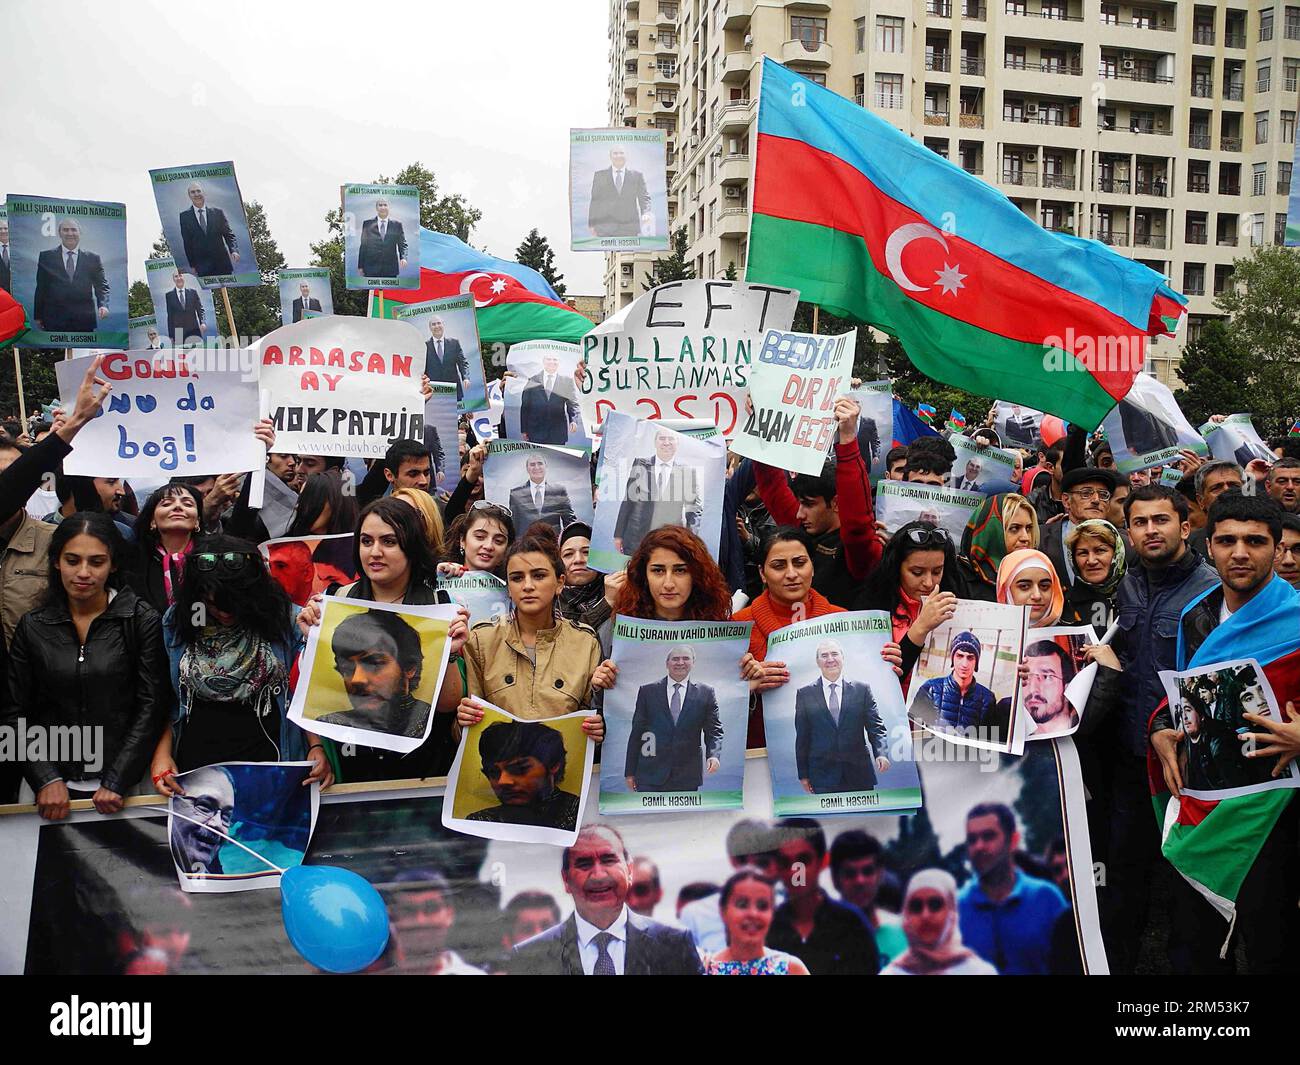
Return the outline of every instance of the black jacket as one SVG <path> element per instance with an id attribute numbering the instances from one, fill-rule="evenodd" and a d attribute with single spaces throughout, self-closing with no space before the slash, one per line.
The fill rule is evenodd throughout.
<path id="1" fill-rule="evenodd" d="M 98 774 L 104 787 L 123 795 L 140 783 L 167 717 L 171 693 L 168 662 L 159 614 L 129 588 L 120 590 L 101 615 L 91 623 L 85 646 L 81 646 L 66 605 L 56 604 L 29 611 L 19 622 L 12 641 L 4 722 L 15 729 L 20 716 L 30 725 L 102 727 L 102 766 Z M 77 780 L 97 775 L 83 764 L 28 761 L 23 771 L 35 792 L 56 779 Z"/>
<path id="2" fill-rule="evenodd" d="M 624 968 L 624 975 L 701 975 L 702 966 L 689 932 L 664 925 L 633 913 L 628 913 Z M 565 921 L 516 946 L 510 964 L 510 973 L 517 975 L 584 975 L 574 915 Z"/>

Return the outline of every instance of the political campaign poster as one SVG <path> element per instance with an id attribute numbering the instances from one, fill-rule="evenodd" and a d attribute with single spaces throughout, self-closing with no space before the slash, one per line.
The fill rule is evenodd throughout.
<path id="1" fill-rule="evenodd" d="M 732 441 L 732 452 L 796 473 L 821 474 L 839 426 L 834 411 L 836 400 L 849 391 L 855 349 L 856 331 L 836 336 L 822 336 L 769 329 L 758 346 L 749 375 L 749 404 L 742 424 Z"/>
<path id="2" fill-rule="evenodd" d="M 328 316 L 334 314 L 330 272 L 327 268 L 283 268 L 278 271 L 277 280 L 282 325 L 294 324 L 308 318 Z"/>
<path id="3" fill-rule="evenodd" d="M 257 287 L 262 282 L 233 161 L 149 170 L 163 232 L 176 263 L 187 273 L 196 276 L 204 288 L 227 287 Z"/>
<path id="4" fill-rule="evenodd" d="M 432 459 L 434 479 L 429 491 L 436 495 L 450 495 L 459 483 L 461 475 L 459 440 L 459 417 L 454 386 L 443 382 L 432 384 L 433 393 L 425 398 L 424 411 L 424 438 Z"/>
<path id="5" fill-rule="evenodd" d="M 422 352 L 418 333 L 408 324 L 390 320 L 343 316 L 331 316 L 283 326 L 262 338 L 252 349 L 260 368 L 260 386 L 268 395 L 270 416 L 276 431 L 275 453 L 381 457 L 397 439 L 424 440 L 424 401 L 421 391 Z"/>
<path id="6" fill-rule="evenodd" d="M 503 387 L 505 435 L 509 438 L 531 443 L 578 447 L 591 447 L 591 439 L 580 408 L 574 373 L 581 357 L 579 345 L 541 340 L 512 345 L 507 354 L 508 376 Z"/>
<path id="7" fill-rule="evenodd" d="M 479 723 L 464 729 L 447 781 L 448 802 L 442 803 L 442 824 L 449 829 L 488 839 L 569 846 L 575 841 L 588 796 L 586 783 L 591 773 L 595 745 L 583 730 L 586 711 L 540 720 L 522 720 L 487 702 L 474 700 L 485 712 Z"/>
<path id="8" fill-rule="evenodd" d="M 858 402 L 860 409 L 857 439 L 862 460 L 868 465 L 870 478 L 873 484 L 886 475 L 886 457 L 893 444 L 893 380 L 885 379 L 862 384 L 848 393 L 849 397 Z"/>
<path id="9" fill-rule="evenodd" d="M 927 521 L 945 530 L 956 545 L 960 543 L 967 523 L 977 507 L 983 503 L 985 497 L 981 492 L 961 490 L 934 485 L 883 480 L 876 485 L 875 518 L 884 524 L 887 535 L 891 535 L 904 525 L 913 521 Z"/>
<path id="10" fill-rule="evenodd" d="M 423 371 L 431 382 L 454 385 L 458 407 L 462 413 L 488 409 L 488 402 L 482 357 L 476 322 L 474 296 L 467 294 L 409 304 L 397 303 L 393 306 L 392 317 L 415 327 L 423 339 L 425 352 Z"/>
<path id="11" fill-rule="evenodd" d="M 420 203 L 418 187 L 411 185 L 381 184 L 346 184 L 342 189 L 345 276 L 347 289 L 413 289 L 419 287 L 420 265 Z"/>
<path id="12" fill-rule="evenodd" d="M 1277 789 L 1300 787 L 1300 766 L 1292 760 L 1277 778 L 1272 775 L 1277 763 L 1276 756 L 1248 757 L 1255 744 L 1242 738 L 1249 733 L 1263 733 L 1267 730 L 1245 718 L 1246 712 L 1276 721 L 1284 720 L 1272 684 L 1254 658 L 1222 662 L 1183 671 L 1159 671 L 1174 728 L 1184 734 L 1176 747 L 1183 794 L 1198 799 L 1213 801 Z"/>
<path id="13" fill-rule="evenodd" d="M 179 269 L 172 257 L 145 260 L 146 278 L 150 291 L 156 321 L 162 324 L 161 334 L 171 346 L 184 347 L 203 342 L 205 338 L 218 336 L 215 307 L 211 291 L 202 288 L 195 276 Z"/>
<path id="14" fill-rule="evenodd" d="M 955 743 L 1018 754 L 1024 751 L 1025 731 L 1017 711 L 1020 686 L 1019 667 L 1026 639 L 1028 608 L 960 599 L 954 616 L 931 632 L 910 677 L 908 712 L 914 723 Z"/>
<path id="15" fill-rule="evenodd" d="M 469 418 L 469 428 L 475 441 L 482 442 L 498 438 L 501 425 L 504 417 L 505 403 L 502 378 L 496 378 L 487 385 L 487 409 L 471 412 Z M 592 439 L 593 446 L 598 446 L 598 440 Z"/>
<path id="16" fill-rule="evenodd" d="M 1039 437 L 1042 420 L 1044 416 L 1043 412 L 1023 405 L 997 399 L 995 403 L 994 426 L 1004 447 L 1029 449 Z"/>
<path id="17" fill-rule="evenodd" d="M 487 458 L 483 466 L 484 498 L 510 510 L 516 534 L 521 536 L 532 524 L 539 522 L 549 525 L 558 533 L 576 520 L 591 526 L 594 515 L 590 468 L 590 454 L 588 450 L 530 444 L 508 439 L 490 441 L 487 445 Z"/>
<path id="18" fill-rule="evenodd" d="M 644 294 L 584 335 L 580 350 L 585 369 L 580 388 L 580 402 L 593 433 L 614 410 L 646 420 L 683 417 L 713 422 L 731 440 L 743 423 L 752 355 L 769 329 L 790 331 L 798 299 L 797 290 L 727 280 L 687 280 L 665 283 Z"/>
<path id="19" fill-rule="evenodd" d="M 589 565 L 605 573 L 623 568 L 648 532 L 665 525 L 680 525 L 699 536 L 715 559 L 719 551 L 722 517 L 721 485 L 725 482 L 726 448 L 721 437 L 697 438 L 651 421 L 645 421 L 613 411 L 605 422 L 597 472 L 597 493 Z"/>
<path id="20" fill-rule="evenodd" d="M 1166 466 L 1159 471 L 1159 479 L 1158 483 L 1163 487 L 1175 488 L 1183 479 L 1187 474 L 1178 466 Z"/>
<path id="21" fill-rule="evenodd" d="M 505 582 L 489 572 L 468 570 L 457 577 L 440 574 L 437 578 L 437 589 L 448 593 L 452 601 L 469 612 L 469 626 L 496 619 L 509 613 L 511 606 Z"/>
<path id="22" fill-rule="evenodd" d="M 354 536 L 350 532 L 330 535 L 276 538 L 259 543 L 259 550 L 272 576 L 297 606 L 305 606 L 314 594 L 326 592 L 331 586 L 350 585 L 358 576 L 355 558 Z"/>
<path id="23" fill-rule="evenodd" d="M 727 946 L 728 928 L 715 893 L 677 908 L 684 888 L 695 883 L 722 885 L 735 870 L 728 839 L 762 857 L 785 894 L 802 889 L 871 914 L 876 952 L 859 937 L 815 954 L 786 938 L 772 944 L 800 959 L 815 977 L 905 971 L 909 922 L 904 889 L 924 869 L 952 877 L 958 901 L 957 915 L 932 914 L 952 921 L 968 951 L 962 968 L 1036 976 L 1106 973 L 1081 774 L 1073 740 L 1034 744 L 1019 758 L 952 746 L 934 737 L 917 738 L 925 802 L 922 810 L 866 812 L 814 818 L 831 853 L 865 856 L 804 866 L 808 829 L 773 820 L 768 759 L 758 750 L 745 760 L 744 808 L 729 811 L 666 810 L 652 817 L 607 817 L 590 794 L 583 822 L 613 821 L 630 856 L 606 830 L 594 826 L 577 841 L 617 863 L 619 886 L 642 881 L 647 857 L 654 863 L 654 891 L 635 900 L 660 937 L 676 935 L 662 926 L 679 923 L 708 958 Z M 299 956 L 285 935 L 278 892 L 190 895 L 180 891 L 168 847 L 165 807 L 130 805 L 114 818 L 76 808 L 65 821 L 43 821 L 34 811 L 0 814 L 1 885 L 8 903 L 0 913 L 0 973 L 56 976 L 250 973 L 324 975 Z M 389 912 L 391 935 L 386 952 L 363 974 L 584 972 L 579 958 L 557 953 L 547 962 L 515 948 L 543 932 L 551 942 L 574 927 L 574 912 L 591 916 L 587 893 L 567 891 L 561 851 L 553 845 L 486 839 L 443 827 L 440 810 L 449 801 L 443 786 L 412 781 L 404 790 L 362 791 L 332 788 L 324 792 L 307 860 L 346 868 L 375 884 Z M 1037 905 L 990 910 L 977 904 L 1002 874 L 1010 859 Z M 626 973 L 650 972 L 650 963 L 634 951 L 624 959 Z M 976 855 L 966 847 L 972 833 L 992 840 Z M 935 758 L 921 757 L 929 746 L 941 747 Z M 770 929 L 760 915 L 759 941 Z"/>
<path id="24" fill-rule="evenodd" d="M 1051 739 L 1074 734 L 1080 725 L 1099 666 L 1085 659 L 1085 649 L 1097 642 L 1094 629 L 1089 625 L 1034 628 L 1027 632 L 1023 660 L 1028 668 L 1020 687 L 1021 719 L 1027 741 Z"/>
<path id="25" fill-rule="evenodd" d="M 265 466 L 266 448 L 252 433 L 259 418 L 257 381 L 249 379 L 238 366 L 206 366 L 201 348 L 191 352 L 167 350 L 107 353 L 102 359 L 99 375 L 113 387 L 99 413 L 80 431 L 75 448 L 63 461 L 64 473 L 100 477 L 149 478 L 249 472 Z M 62 404 L 70 411 L 92 355 L 54 363 Z"/>
<path id="26" fill-rule="evenodd" d="M 669 247 L 666 131 L 661 129 L 620 127 L 611 129 L 570 129 L 569 195 L 572 251 L 666 251 Z"/>
<path id="27" fill-rule="evenodd" d="M 1184 416 L 1169 388 L 1149 374 L 1137 374 L 1130 390 L 1106 416 L 1101 424 L 1119 472 L 1124 475 L 1162 465 L 1179 457 L 1180 450 L 1189 449 L 1201 456 L 1208 455 L 1209 450 L 1203 437 Z"/>
<path id="28" fill-rule="evenodd" d="M 129 329 L 127 350 L 160 350 L 170 345 L 159 329 L 156 317 L 150 314 L 130 318 L 128 322 Z"/>
<path id="29" fill-rule="evenodd" d="M 301 664 L 299 682 L 294 691 L 288 719 L 305 729 L 337 741 L 409 754 L 427 739 L 433 724 L 433 712 L 450 652 L 449 627 L 459 614 L 455 606 L 423 606 L 383 604 L 326 595 L 322 601 L 322 620 L 310 630 Z"/>
<path id="30" fill-rule="evenodd" d="M 611 658 L 618 671 L 615 686 L 604 693 L 603 714 L 606 724 L 600 775 L 600 812 L 606 814 L 729 809 L 742 808 L 746 733 L 750 702 L 749 683 L 740 674 L 740 660 L 748 653 L 751 622 L 662 622 L 619 616 L 613 620 Z"/>
<path id="31" fill-rule="evenodd" d="M 1276 457 L 1259 435 L 1252 422 L 1250 413 L 1232 414 L 1219 423 L 1207 422 L 1198 429 L 1205 440 L 1214 459 L 1235 462 L 1244 469 L 1251 461 L 1261 460 L 1271 464 L 1276 461 Z"/>
<path id="32" fill-rule="evenodd" d="M 122 203 L 10 194 L 6 200 L 9 246 L 10 295 L 24 308 L 30 329 L 22 338 L 24 347 L 99 348 L 124 348 L 129 341 L 126 210 Z"/>
<path id="33" fill-rule="evenodd" d="M 233 762 L 205 766 L 174 777 L 184 794 L 168 799 L 168 843 L 182 891 L 196 893 L 226 893 L 280 887 L 280 870 L 302 865 L 317 820 L 320 793 L 318 783 L 305 784 L 313 762 L 265 763 Z"/>
<path id="34" fill-rule="evenodd" d="M 909 724 L 897 675 L 881 656 L 881 649 L 892 639 L 890 619 L 884 611 L 857 611 L 797 622 L 768 635 L 768 659 L 785 662 L 791 680 L 763 694 L 764 729 L 772 778 L 773 810 L 779 816 L 809 815 L 918 808 L 922 799 Z"/>
<path id="35" fill-rule="evenodd" d="M 981 443 L 961 434 L 954 433 L 948 439 L 956 454 L 949 482 L 950 487 L 959 491 L 979 492 L 982 496 L 1016 491 L 1017 487 L 1013 482 L 1017 456 L 1011 451 Z"/>
<path id="36" fill-rule="evenodd" d="M 1289 191 L 1287 220 L 1284 235 L 1285 246 L 1292 247 L 1300 247 L 1300 138 L 1296 138 Z"/>

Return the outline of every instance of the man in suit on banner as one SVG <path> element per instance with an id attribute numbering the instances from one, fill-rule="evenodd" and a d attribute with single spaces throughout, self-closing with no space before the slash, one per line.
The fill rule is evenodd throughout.
<path id="1" fill-rule="evenodd" d="M 619 144 L 610 149 L 610 167 L 596 171 L 593 177 L 587 225 L 592 235 L 600 237 L 634 237 L 640 235 L 642 216 L 650 211 L 650 199 L 643 173 L 626 168 L 626 150 Z"/>
<path id="2" fill-rule="evenodd" d="M 180 270 L 176 270 L 172 277 L 174 288 L 166 293 L 165 299 L 168 336 L 172 343 L 180 345 L 192 339 L 200 339 L 204 336 L 205 314 L 199 293 L 186 287 L 184 275 Z"/>
<path id="3" fill-rule="evenodd" d="M 390 207 L 388 199 L 380 198 L 375 202 L 376 216 L 363 222 L 358 253 L 358 271 L 362 276 L 378 278 L 396 278 L 400 270 L 407 265 L 407 244 L 402 223 L 389 217 Z"/>
<path id="4" fill-rule="evenodd" d="M 559 445 L 567 444 L 570 434 L 577 431 L 577 402 L 572 378 L 559 374 L 559 360 L 556 354 L 544 354 L 542 371 L 530 378 L 521 395 L 520 416 L 520 428 L 523 439 L 533 443 Z"/>
<path id="5" fill-rule="evenodd" d="M 80 248 L 81 232 L 79 223 L 75 219 L 65 218 L 58 223 L 60 246 L 40 253 L 38 259 L 33 315 L 37 328 L 47 332 L 87 333 L 96 330 L 99 322 L 108 316 L 109 286 L 100 256 Z"/>
<path id="6" fill-rule="evenodd" d="M 969 458 L 965 465 L 964 474 L 954 474 L 952 485 L 954 489 L 970 491 L 977 491 L 979 486 L 979 478 L 982 471 L 982 464 L 977 458 Z"/>
<path id="7" fill-rule="evenodd" d="M 810 794 L 873 790 L 877 785 L 876 771 L 884 772 L 889 768 L 887 732 L 868 685 L 843 679 L 844 654 L 841 645 L 836 640 L 825 640 L 817 647 L 816 657 L 821 679 L 797 690 L 795 702 L 795 738 L 797 773 L 803 788 Z"/>
<path id="8" fill-rule="evenodd" d="M 240 261 L 236 238 L 224 211 L 219 208 L 207 205 L 204 191 L 200 182 L 192 181 L 187 190 L 192 206 L 180 214 L 180 226 L 184 253 L 191 271 L 199 277 L 227 275 L 234 273 L 234 265 Z"/>
<path id="9" fill-rule="evenodd" d="M 292 301 L 292 323 L 300 322 L 308 313 L 322 313 L 322 305 L 320 299 L 310 296 L 310 285 L 306 282 L 301 282 L 299 286 L 300 296 Z"/>
<path id="10" fill-rule="evenodd" d="M 0 289 L 10 293 L 12 288 L 11 263 L 11 254 L 8 221 L 0 218 Z"/>
<path id="11" fill-rule="evenodd" d="M 719 770 L 723 732 L 717 700 L 713 687 L 689 680 L 695 661 L 694 651 L 688 644 L 671 648 L 666 663 L 667 675 L 639 688 L 625 757 L 625 777 L 628 790 L 639 792 L 678 792 L 697 791 L 702 787 L 704 773 L 713 774 Z"/>
<path id="12" fill-rule="evenodd" d="M 457 389 L 457 401 L 463 400 L 465 390 L 468 386 L 468 363 L 459 340 L 445 336 L 445 324 L 441 316 L 435 315 L 429 321 L 430 338 L 425 342 L 426 350 L 425 374 L 431 382 L 454 383 Z"/>
<path id="13" fill-rule="evenodd" d="M 1178 446 L 1178 436 L 1176 430 L 1153 410 L 1148 409 L 1139 402 L 1126 399 L 1119 402 L 1120 420 L 1125 443 L 1137 456 Z"/>
<path id="14" fill-rule="evenodd" d="M 512 974 L 533 975 L 701 975 L 702 965 L 690 933 L 629 912 L 626 902 L 631 882 L 630 857 L 620 832 L 612 826 L 591 822 L 581 827 L 574 844 L 562 851 L 561 874 L 565 889 L 574 900 L 574 912 L 566 920 L 515 946 L 509 968 Z"/>
<path id="15" fill-rule="evenodd" d="M 655 435 L 655 456 L 634 460 L 616 522 L 614 540 L 616 551 L 631 556 L 645 535 L 654 529 L 669 524 L 681 525 L 698 534 L 703 511 L 696 468 L 675 462 L 678 445 L 677 434 L 670 429 L 658 429 Z"/>
<path id="16" fill-rule="evenodd" d="M 527 457 L 526 466 L 529 480 L 524 484 L 510 490 L 509 503 L 515 529 L 521 532 L 535 522 L 542 521 L 554 527 L 558 533 L 566 526 L 577 519 L 566 490 L 563 486 L 548 483 L 546 479 L 547 468 L 545 459 L 539 453 Z"/>

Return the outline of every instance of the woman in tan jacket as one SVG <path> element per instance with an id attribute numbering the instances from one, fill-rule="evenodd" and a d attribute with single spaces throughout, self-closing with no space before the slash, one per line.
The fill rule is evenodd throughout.
<path id="1" fill-rule="evenodd" d="M 512 605 L 511 614 L 474 626 L 463 650 L 469 696 L 461 701 L 456 720 L 464 728 L 481 720 L 484 711 L 469 697 L 476 697 L 523 719 L 548 719 L 590 708 L 592 697 L 591 678 L 601 660 L 600 644 L 593 628 L 560 617 L 556 607 L 565 579 L 555 531 L 547 525 L 535 524 L 508 549 L 505 562 L 507 586 Z M 603 740 L 604 722 L 594 713 L 585 719 L 583 729 L 596 743 Z"/>

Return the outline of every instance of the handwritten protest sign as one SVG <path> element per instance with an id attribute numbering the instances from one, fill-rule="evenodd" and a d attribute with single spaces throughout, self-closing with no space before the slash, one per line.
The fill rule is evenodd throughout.
<path id="1" fill-rule="evenodd" d="M 241 372 L 238 364 L 216 368 L 205 366 L 203 348 L 187 351 L 150 351 L 116 352 L 104 356 L 99 373 L 113 388 L 102 408 L 78 436 L 74 451 L 64 459 L 64 471 L 75 476 L 157 478 L 158 474 L 195 476 L 257 470 L 265 464 L 265 448 L 251 432 L 258 418 L 258 384 Z M 55 363 L 60 393 L 65 409 L 71 409 L 91 356 Z"/>
<path id="2" fill-rule="evenodd" d="M 425 404 L 419 388 L 424 359 L 423 342 L 414 327 L 398 321 L 333 315 L 282 327 L 265 336 L 256 347 L 261 387 L 269 393 L 270 416 L 277 432 L 275 452 L 327 455 L 382 456 L 397 439 L 423 440 Z"/>
<path id="3" fill-rule="evenodd" d="M 714 422 L 728 439 L 736 433 L 743 418 L 752 351 L 769 329 L 789 330 L 799 297 L 796 290 L 734 281 L 690 280 L 667 283 L 652 289 L 584 336 L 581 349 L 586 368 L 579 397 L 587 424 L 594 430 L 613 409 L 642 419 L 695 418 Z"/>
<path id="4" fill-rule="evenodd" d="M 798 473 L 817 474 L 822 470 L 837 429 L 834 407 L 836 399 L 847 392 L 854 358 L 856 333 L 851 331 L 835 337 L 771 330 L 763 337 L 750 377 L 751 408 L 731 446 L 735 453 Z"/>

